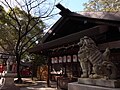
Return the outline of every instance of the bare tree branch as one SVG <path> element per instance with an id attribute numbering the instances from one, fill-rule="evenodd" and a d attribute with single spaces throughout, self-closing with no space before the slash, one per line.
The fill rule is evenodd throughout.
<path id="1" fill-rule="evenodd" d="M 28 43 L 29 42 L 36 36 L 40 35 L 41 32 L 40 32 L 38 33 L 37 33 L 33 36 L 30 38 L 29 39 L 29 40 L 22 45 L 21 50 L 23 50 L 23 49 Z M 29 47 L 37 41 L 35 39 L 34 43 L 32 43 Z M 40 36 L 37 40 L 41 38 Z M 28 49 L 28 48 L 27 47 L 27 49 Z"/>
<path id="2" fill-rule="evenodd" d="M 21 55 L 25 53 L 36 41 L 33 41 L 25 50 L 21 52 Z M 37 38 L 38 41 L 40 38 Z"/>

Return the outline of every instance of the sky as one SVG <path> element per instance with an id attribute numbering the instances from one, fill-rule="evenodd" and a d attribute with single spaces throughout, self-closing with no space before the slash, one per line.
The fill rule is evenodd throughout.
<path id="1" fill-rule="evenodd" d="M 83 11 L 84 7 L 83 8 L 83 3 L 88 2 L 88 0 L 63 0 L 61 3 L 63 6 L 71 10 L 72 11 L 76 12 L 77 11 Z"/>

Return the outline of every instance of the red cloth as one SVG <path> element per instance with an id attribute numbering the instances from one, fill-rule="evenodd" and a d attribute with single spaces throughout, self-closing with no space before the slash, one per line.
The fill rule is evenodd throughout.
<path id="1" fill-rule="evenodd" d="M 3 73 L 4 69 L 4 66 L 2 65 L 0 65 L 0 73 Z"/>
<path id="2" fill-rule="evenodd" d="M 30 75 L 30 71 L 26 69 L 23 69 L 21 73 L 23 76 L 29 76 Z"/>

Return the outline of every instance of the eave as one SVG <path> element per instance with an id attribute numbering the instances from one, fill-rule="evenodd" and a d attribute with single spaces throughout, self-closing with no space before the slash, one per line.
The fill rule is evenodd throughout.
<path id="1" fill-rule="evenodd" d="M 44 52 L 45 50 L 45 52 L 49 51 L 49 49 L 60 47 L 70 44 L 79 42 L 79 39 L 86 35 L 86 36 L 90 36 L 90 37 L 99 35 L 100 34 L 106 32 L 107 29 L 104 29 L 104 32 L 102 28 L 108 28 L 105 26 L 100 26 L 102 25 L 98 26 L 85 30 L 72 34 L 61 38 L 57 39 L 44 43 L 40 44 L 35 47 L 30 49 L 29 52 L 32 53 L 39 53 L 39 54 Z"/>

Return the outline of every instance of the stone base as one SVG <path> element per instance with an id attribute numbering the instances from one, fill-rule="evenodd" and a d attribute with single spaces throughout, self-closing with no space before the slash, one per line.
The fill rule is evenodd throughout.
<path id="1" fill-rule="evenodd" d="M 11 86 L 7 87 L 9 86 L 4 86 L 0 88 L 0 90 L 20 90 L 20 88 L 16 86 L 12 85 L 14 86 Z"/>
<path id="2" fill-rule="evenodd" d="M 5 78 L 3 80 L 2 86 L 1 84 L 0 90 L 20 90 L 20 88 L 16 86 L 15 87 L 14 80 L 14 76 L 16 76 L 16 74 L 14 73 L 6 73 L 1 77 Z"/>
<path id="3" fill-rule="evenodd" d="M 109 87 L 116 88 L 120 88 L 120 80 L 111 80 L 97 79 L 83 78 L 78 78 L 78 83 L 80 84 L 84 84 L 98 86 Z"/>
<path id="4" fill-rule="evenodd" d="M 78 84 L 78 82 L 73 82 L 75 83 L 69 83 L 68 86 L 68 90 L 120 90 L 120 88 L 116 88 L 104 87 L 98 86 L 88 85 L 82 84 Z"/>

